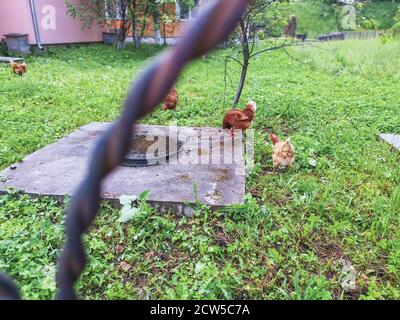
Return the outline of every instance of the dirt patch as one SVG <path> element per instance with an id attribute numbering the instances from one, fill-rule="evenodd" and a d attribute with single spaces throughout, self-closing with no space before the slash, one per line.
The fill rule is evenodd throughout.
<path id="1" fill-rule="evenodd" d="M 319 258 L 324 262 L 333 262 L 339 265 L 342 270 L 339 272 L 331 268 L 325 272 L 325 277 L 335 283 L 332 293 L 333 299 L 339 299 L 358 300 L 361 295 L 365 293 L 366 289 L 360 286 L 359 277 L 359 270 L 356 270 L 349 259 L 345 255 L 340 245 L 328 240 L 326 241 L 320 240 L 311 244 L 311 247 Z"/>
<path id="2" fill-rule="evenodd" d="M 230 243 L 232 243 L 232 239 L 231 238 L 225 231 L 221 226 L 216 226 L 215 233 L 215 241 L 217 245 L 221 247 L 225 247 Z"/>
<path id="3" fill-rule="evenodd" d="M 260 177 L 268 176 L 273 175 L 277 175 L 280 173 L 274 169 L 271 164 L 271 166 L 264 166 L 260 169 L 262 170 L 261 173 Z M 272 155 L 267 155 L 269 156 L 264 159 L 265 162 L 270 160 L 271 156 Z"/>
<path id="4" fill-rule="evenodd" d="M 282 134 L 286 135 L 287 136 L 291 134 L 292 133 L 292 129 L 287 126 L 282 126 L 281 129 Z"/>
<path id="5" fill-rule="evenodd" d="M 320 241 L 313 244 L 313 247 L 317 256 L 321 259 L 324 260 L 338 260 L 345 257 L 342 249 L 338 244 L 331 242 L 324 242 Z"/>
<path id="6" fill-rule="evenodd" d="M 264 127 L 260 128 L 260 131 L 264 132 L 268 134 L 274 134 L 275 132 L 275 130 L 273 128 L 269 127 Z"/>
<path id="7" fill-rule="evenodd" d="M 383 259 L 379 259 L 378 257 L 378 259 L 370 263 L 367 269 L 369 270 L 368 275 L 369 276 L 375 276 L 377 281 L 381 283 L 388 281 L 392 283 L 391 279 L 392 280 L 388 274 L 387 268 L 385 267 L 386 263 L 387 262 Z"/>
<path id="8" fill-rule="evenodd" d="M 361 295 L 366 293 L 367 291 L 367 289 L 358 288 L 357 290 L 347 293 L 343 293 L 343 289 L 339 286 L 341 285 L 336 285 L 332 290 L 332 298 L 335 300 L 343 300 L 341 299 L 350 300 L 359 300 L 359 299 Z"/>
<path id="9" fill-rule="evenodd" d="M 262 193 L 261 189 L 256 187 L 253 187 L 249 189 L 250 194 L 256 199 L 258 203 L 262 200 Z"/>
<path id="10" fill-rule="evenodd" d="M 281 197 L 272 197 L 268 199 L 269 203 L 270 203 L 275 206 L 280 207 L 286 206 L 293 198 L 293 196 L 291 193 L 287 193 Z"/>
<path id="11" fill-rule="evenodd" d="M 290 135 L 293 131 L 290 127 L 284 124 L 280 124 L 279 126 L 280 130 L 281 133 L 286 136 Z M 268 134 L 277 134 L 275 129 L 274 128 L 268 127 L 264 127 L 260 128 L 256 128 L 263 132 Z"/>
<path id="12" fill-rule="evenodd" d="M 263 265 L 265 263 L 267 272 L 262 281 L 262 285 L 261 285 L 263 290 L 267 288 L 273 283 L 275 282 L 276 283 L 280 281 L 277 278 L 278 266 L 274 264 L 270 264 L 266 261 L 264 261 Z M 268 260 L 266 258 L 262 260 Z"/>

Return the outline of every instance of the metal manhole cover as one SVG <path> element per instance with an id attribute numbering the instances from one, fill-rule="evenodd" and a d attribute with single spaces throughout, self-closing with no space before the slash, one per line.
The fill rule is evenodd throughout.
<path id="1" fill-rule="evenodd" d="M 178 158 L 182 149 L 184 143 L 181 141 L 169 136 L 161 136 L 153 137 L 145 135 L 135 135 L 132 137 L 130 149 L 125 159 L 122 164 L 123 166 L 138 167 L 159 165 L 166 164 L 171 160 Z"/>

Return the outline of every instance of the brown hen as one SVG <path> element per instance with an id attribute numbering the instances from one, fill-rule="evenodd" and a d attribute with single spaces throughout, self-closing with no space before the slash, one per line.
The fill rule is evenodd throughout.
<path id="1" fill-rule="evenodd" d="M 26 63 L 22 63 L 20 64 L 15 62 L 11 60 L 10 62 L 10 66 L 14 74 L 19 74 L 17 75 L 22 76 L 27 71 L 27 67 Z"/>
<path id="2" fill-rule="evenodd" d="M 244 130 L 248 129 L 251 125 L 255 117 L 256 109 L 257 111 L 256 103 L 252 101 L 248 102 L 243 110 L 231 110 L 226 113 L 223 120 L 223 126 L 222 124 L 223 129 L 230 129 L 233 136 L 234 134 L 234 130 Z"/>
<path id="3" fill-rule="evenodd" d="M 172 88 L 167 97 L 165 98 L 164 103 L 163 109 L 164 111 L 176 109 L 177 105 L 179 101 L 179 97 L 177 92 L 175 88 Z"/>

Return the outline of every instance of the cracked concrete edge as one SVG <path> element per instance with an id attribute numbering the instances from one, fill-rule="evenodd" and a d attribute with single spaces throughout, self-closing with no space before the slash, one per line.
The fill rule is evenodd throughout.
<path id="1" fill-rule="evenodd" d="M 400 135 L 392 134 L 379 134 L 379 138 L 383 140 L 395 148 L 395 149 L 400 150 Z"/>
<path id="2" fill-rule="evenodd" d="M 180 202 L 161 202 L 149 200 L 146 202 L 157 211 L 161 213 L 166 213 L 170 212 L 181 216 L 192 217 L 195 215 L 198 204 L 193 202 L 182 203 Z M 16 190 L 11 188 L 8 190 L 13 190 L 13 194 L 22 195 L 27 195 L 33 199 L 37 199 L 47 197 L 54 199 L 59 205 L 63 205 L 66 197 L 73 197 L 69 194 L 63 195 L 37 194 L 24 192 L 23 190 Z M 100 202 L 110 204 L 114 208 L 120 210 L 122 206 L 119 199 L 115 198 L 108 198 L 102 197 Z M 208 205 L 211 211 L 215 211 L 225 209 L 228 207 L 225 205 Z M 0 195 L 7 195 L 9 191 L 5 190 L 0 190 Z M 201 206 L 205 206 L 202 203 Z"/>

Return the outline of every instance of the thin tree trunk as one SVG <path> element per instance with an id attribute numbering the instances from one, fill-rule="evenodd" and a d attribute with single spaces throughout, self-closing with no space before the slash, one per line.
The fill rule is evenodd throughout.
<path id="1" fill-rule="evenodd" d="M 136 17 L 134 17 L 133 16 L 132 21 L 131 25 L 132 23 L 131 29 L 132 27 L 132 37 L 135 48 L 139 47 L 138 46 L 138 38 L 136 34 L 137 30 L 137 24 Z"/>
<path id="2" fill-rule="evenodd" d="M 117 50 L 121 50 L 125 48 L 125 43 L 127 30 L 126 21 L 126 12 L 127 6 L 126 8 L 125 3 L 122 3 L 120 8 L 121 12 L 120 11 L 121 17 L 121 25 L 118 31 L 117 40 Z"/>
<path id="3" fill-rule="evenodd" d="M 136 19 L 136 15 L 135 14 L 133 15 L 132 24 L 133 36 L 135 47 L 136 49 L 140 49 L 142 41 L 143 38 L 147 27 L 147 22 L 149 7 L 147 4 L 145 11 L 144 10 L 144 15 L 143 17 L 144 21 L 141 29 L 139 35 L 136 35 L 137 27 Z M 138 12 L 140 13 L 136 12 L 137 15 L 141 14 L 141 11 Z M 134 10 L 136 11 L 135 8 L 134 6 Z"/>
<path id="4" fill-rule="evenodd" d="M 134 17 L 132 20 L 132 37 L 135 48 L 137 48 L 138 45 L 137 44 L 136 27 L 137 28 L 136 22 L 136 18 Z"/>
<path id="5" fill-rule="evenodd" d="M 119 31 L 117 43 L 117 50 L 121 50 L 125 48 L 125 36 L 123 36 L 123 34 L 125 31 L 124 29 L 120 29 Z"/>
<path id="6" fill-rule="evenodd" d="M 142 41 L 144 37 L 145 31 L 147 27 L 147 23 L 145 22 L 142 27 L 142 30 L 141 30 L 139 35 L 137 36 L 136 37 L 136 43 L 135 45 L 136 49 L 140 49 L 142 42 Z"/>
<path id="7" fill-rule="evenodd" d="M 240 26 L 242 34 L 242 45 L 243 61 L 241 75 L 238 87 L 236 93 L 235 98 L 233 102 L 232 109 L 235 109 L 240 99 L 243 90 L 247 75 L 248 68 L 250 60 L 249 42 L 248 33 L 249 27 L 249 23 L 246 25 L 245 21 L 242 19 L 240 22 Z"/>
<path id="8" fill-rule="evenodd" d="M 157 16 L 158 17 L 153 17 L 154 33 L 154 38 L 156 45 L 160 45 L 161 43 L 161 32 L 160 28 L 161 26 L 159 17 Z"/>
<path id="9" fill-rule="evenodd" d="M 167 43 L 166 36 L 166 23 L 164 17 L 163 18 L 163 33 L 164 33 L 163 37 L 164 45 L 168 44 Z M 165 16 L 165 12 L 166 8 L 165 1 L 163 4 L 163 16 Z"/>
<path id="10" fill-rule="evenodd" d="M 132 34 L 132 38 L 135 48 L 137 48 L 137 42 L 136 31 L 137 27 L 136 20 L 137 19 L 136 16 L 138 15 L 137 10 L 136 1 L 133 1 L 131 8 L 132 9 L 131 16 L 132 20 L 131 18 L 132 23 L 131 21 Z"/>
<path id="11" fill-rule="evenodd" d="M 144 21 L 140 35 L 140 38 L 138 40 L 138 46 L 137 50 L 138 49 L 141 47 L 142 41 L 144 37 L 147 26 L 148 12 L 148 8 L 147 6 L 144 16 Z"/>
<path id="12" fill-rule="evenodd" d="M 246 80 L 248 67 L 249 63 L 247 62 L 245 62 L 242 67 L 241 75 L 238 87 L 236 93 L 232 108 L 233 109 L 235 109 L 240 99 L 244 86 Z"/>

